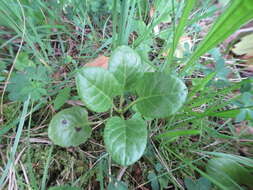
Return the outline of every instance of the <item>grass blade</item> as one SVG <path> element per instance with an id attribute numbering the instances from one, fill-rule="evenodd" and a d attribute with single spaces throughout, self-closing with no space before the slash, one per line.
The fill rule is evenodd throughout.
<path id="1" fill-rule="evenodd" d="M 230 159 L 240 163 L 249 167 L 253 167 L 253 160 L 249 158 L 236 155 L 228 154 L 220 152 L 207 152 L 203 151 L 203 153 L 204 153 L 218 157 L 221 157 Z"/>
<path id="2" fill-rule="evenodd" d="M 179 42 L 179 40 L 182 35 L 184 31 L 185 26 L 186 26 L 189 15 L 194 6 L 196 2 L 196 0 L 191 0 L 184 3 L 186 3 L 184 9 L 182 10 L 184 10 L 178 25 L 175 32 L 173 40 L 172 48 L 170 49 L 169 54 L 167 58 L 167 60 L 165 64 L 165 72 L 168 72 L 173 64 L 172 65 L 173 56 Z"/>
<path id="3" fill-rule="evenodd" d="M 211 181 L 212 182 L 218 187 L 223 190 L 229 190 L 228 188 L 213 178 L 206 173 L 199 169 L 195 166 L 189 161 L 184 158 L 181 157 L 181 156 L 170 149 L 166 147 L 166 150 L 172 154 L 183 162 L 187 164 L 193 169 L 199 173 L 204 177 Z"/>
<path id="4" fill-rule="evenodd" d="M 113 45 L 113 49 L 117 47 L 117 36 L 116 38 L 117 34 L 117 27 L 118 23 L 117 10 L 117 0 L 113 0 L 112 16 L 113 24 L 113 35 L 112 39 L 113 37 L 112 41 Z"/>
<path id="5" fill-rule="evenodd" d="M 27 149 L 28 159 L 28 175 L 30 179 L 31 183 L 31 186 L 33 190 L 39 190 L 39 187 L 38 187 L 35 175 L 33 171 L 32 161 L 31 154 L 31 144 L 29 140 L 31 136 L 31 129 L 32 115 L 34 107 L 32 106 L 34 105 L 32 101 L 31 106 L 29 120 L 27 134 L 27 143 L 28 151 Z"/>
<path id="6" fill-rule="evenodd" d="M 48 171 L 52 155 L 53 149 L 53 145 L 52 145 L 48 152 L 49 152 L 48 155 L 46 162 L 45 167 L 43 174 L 41 188 L 41 190 L 46 190 L 46 183 L 48 176 Z"/>
<path id="7" fill-rule="evenodd" d="M 236 1 L 229 1 L 231 2 L 223 14 L 217 19 L 212 28 L 209 32 L 205 38 L 199 45 L 195 52 L 192 55 L 186 65 L 181 72 L 182 73 L 183 73 L 189 69 L 199 57 L 208 51 L 213 48 L 228 37 L 233 33 L 242 25 L 246 23 L 252 19 L 253 17 L 253 1 L 251 0 L 238 0 Z"/>
<path id="8" fill-rule="evenodd" d="M 129 13 L 130 4 L 130 0 L 123 0 L 121 6 L 121 13 L 119 27 L 119 32 L 118 45 L 128 45 L 123 43 L 125 42 L 123 41 L 125 34 L 126 36 L 125 32 L 125 29 L 127 25 L 128 11 Z"/>
<path id="9" fill-rule="evenodd" d="M 198 135 L 201 134 L 201 130 L 178 130 L 176 131 L 169 131 L 165 133 L 160 134 L 155 137 L 160 138 L 162 139 L 165 138 L 170 138 L 182 136 L 194 135 Z"/>
<path id="10" fill-rule="evenodd" d="M 5 181 L 11 167 L 13 167 L 13 164 L 18 145 L 22 132 L 25 120 L 27 113 L 28 108 L 30 100 L 30 95 L 25 102 L 24 103 L 24 104 L 18 127 L 17 133 L 15 139 L 12 149 L 12 151 L 10 155 L 10 157 L 7 164 L 5 169 L 0 179 L 0 189 Z"/>

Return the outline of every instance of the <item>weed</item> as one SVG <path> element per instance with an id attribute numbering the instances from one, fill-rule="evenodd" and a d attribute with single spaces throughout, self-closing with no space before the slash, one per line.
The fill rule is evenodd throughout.
<path id="1" fill-rule="evenodd" d="M 250 127 L 252 123 L 252 80 L 248 75 L 250 50 L 243 56 L 240 44 L 232 48 L 240 36 L 227 45 L 223 41 L 244 25 L 247 31 L 251 31 L 251 25 L 253 5 L 251 0 L 237 1 L 178 1 L 154 0 L 150 1 L 136 0 L 101 0 L 97 1 L 63 0 L 58 1 L 2 0 L 0 4 L 0 92 L 1 96 L 0 161 L 0 188 L 7 189 L 112 189 L 244 189 L 253 187 L 250 182 L 252 166 L 252 132 Z M 103 54 L 110 58 L 109 63 L 104 59 L 107 69 L 84 64 Z M 247 43 L 245 36 L 240 43 Z"/>

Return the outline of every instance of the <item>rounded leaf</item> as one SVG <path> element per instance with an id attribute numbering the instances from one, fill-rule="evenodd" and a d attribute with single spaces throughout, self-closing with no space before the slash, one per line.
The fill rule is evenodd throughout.
<path id="1" fill-rule="evenodd" d="M 227 158 L 220 157 L 218 158 L 214 158 L 209 160 L 206 168 L 207 174 L 223 185 L 232 190 L 237 189 L 238 189 L 238 185 L 248 185 L 249 187 L 253 187 L 253 183 L 252 180 L 253 176 L 250 172 L 250 171 L 234 160 Z M 237 186 L 236 183 L 238 184 Z"/>
<path id="2" fill-rule="evenodd" d="M 54 116 L 51 121 L 49 125 L 49 127 L 48 134 L 50 139 L 56 144 L 63 147 L 77 146 L 86 141 L 91 135 L 91 129 L 88 124 L 88 116 L 87 111 L 83 108 L 76 106 L 77 107 L 72 107 L 61 111 Z"/>
<path id="3" fill-rule="evenodd" d="M 102 68 L 96 67 L 88 67 L 81 69 L 77 75 L 76 80 L 78 93 L 82 100 L 88 108 L 96 112 L 104 112 L 108 110 L 112 107 L 113 103 L 113 98 L 117 95 L 121 94 L 122 90 L 119 83 L 118 82 L 112 74 L 108 71 Z"/>
<path id="4" fill-rule="evenodd" d="M 124 89 L 128 89 L 130 88 L 142 77 L 143 73 L 143 67 L 140 56 L 134 50 L 127 46 L 121 46 L 116 49 L 113 52 L 110 58 L 109 66 L 109 70 L 123 86 Z"/>
<path id="5" fill-rule="evenodd" d="M 166 117 L 175 113 L 182 106 L 186 99 L 187 95 L 187 88 L 184 83 L 180 79 L 175 76 L 163 73 L 145 73 L 141 80 L 138 83 L 136 88 L 138 96 L 137 103 L 137 108 L 140 113 L 147 117 L 155 118 L 159 118 Z"/>
<path id="6" fill-rule="evenodd" d="M 130 165 L 137 161 L 143 154 L 146 147 L 147 141 L 147 130 L 145 122 L 141 119 L 136 119 L 124 120 L 119 117 L 111 117 L 107 122 L 105 127 L 104 136 L 105 145 L 107 150 L 112 157 L 113 160 L 119 164 L 125 166 Z"/>

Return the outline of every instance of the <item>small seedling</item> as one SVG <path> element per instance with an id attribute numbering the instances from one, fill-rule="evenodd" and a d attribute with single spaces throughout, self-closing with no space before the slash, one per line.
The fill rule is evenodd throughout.
<path id="1" fill-rule="evenodd" d="M 85 67 L 80 70 L 76 77 L 76 84 L 79 95 L 87 108 L 97 113 L 106 112 L 112 109 L 115 115 L 107 119 L 104 131 L 104 140 L 106 148 L 114 161 L 121 165 L 126 166 L 130 165 L 137 161 L 143 154 L 147 144 L 148 132 L 146 123 L 143 117 L 154 118 L 164 118 L 176 113 L 186 100 L 187 93 L 187 89 L 184 83 L 178 78 L 172 75 L 160 72 L 144 72 L 144 66 L 139 55 L 134 50 L 127 46 L 119 46 L 111 55 L 108 70 L 97 67 Z M 56 144 L 64 147 L 75 146 L 85 142 L 91 136 L 91 131 L 88 120 L 87 112 L 84 108 L 78 107 L 73 107 L 61 111 L 54 116 L 49 126 L 49 138 Z M 125 113 L 131 109 L 136 104 L 136 110 L 139 114 L 129 119 L 125 119 Z M 133 101 L 125 106 L 125 99 L 124 95 L 126 92 L 138 97 Z"/>

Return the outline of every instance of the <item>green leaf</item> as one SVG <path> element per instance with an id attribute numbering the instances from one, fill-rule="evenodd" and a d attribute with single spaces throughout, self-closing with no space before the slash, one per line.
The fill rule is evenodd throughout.
<path id="1" fill-rule="evenodd" d="M 241 156 L 230 154 L 219 152 L 207 152 L 205 151 L 204 153 L 218 157 L 221 157 L 225 159 L 227 158 L 237 162 L 246 166 L 249 167 L 253 168 L 253 159 L 247 158 L 243 156 Z"/>
<path id="2" fill-rule="evenodd" d="M 223 139 L 235 139 L 235 137 L 227 135 L 225 135 L 221 133 L 215 129 L 208 127 L 206 127 L 205 130 L 207 134 L 211 137 Z"/>
<path id="3" fill-rule="evenodd" d="M 4 81 L 5 79 L 5 77 L 0 76 L 0 82 Z"/>
<path id="4" fill-rule="evenodd" d="M 211 189 L 212 184 L 211 183 L 209 180 L 203 177 L 202 177 L 198 179 L 197 184 L 197 189 L 195 190 L 207 190 Z"/>
<path id="5" fill-rule="evenodd" d="M 24 52 L 21 52 L 18 57 L 16 62 L 15 67 L 16 69 L 21 71 L 25 69 L 27 67 L 34 67 L 35 65 L 29 58 L 28 54 Z"/>
<path id="6" fill-rule="evenodd" d="M 184 181 L 185 185 L 187 189 L 188 190 L 196 190 L 196 183 L 190 178 L 186 178 Z"/>
<path id="7" fill-rule="evenodd" d="M 239 1 L 230 1 L 230 3 L 226 10 L 221 15 L 214 24 L 212 28 L 204 39 L 200 44 L 196 50 L 192 55 L 186 65 L 183 71 L 185 71 L 190 68 L 199 57 L 208 51 L 213 48 L 232 34 L 242 25 L 246 23 L 252 19 L 253 17 L 253 1 L 251 0 L 245 0 L 241 1 L 237 0 Z"/>
<path id="8" fill-rule="evenodd" d="M 141 119 L 136 119 L 124 120 L 119 117 L 112 117 L 107 121 L 104 133 L 104 139 L 107 151 L 109 152 L 113 160 L 119 164 L 125 166 L 130 165 L 137 161 L 143 154 L 146 147 L 147 141 L 147 130 L 145 122 Z"/>
<path id="9" fill-rule="evenodd" d="M 26 89 L 31 89 L 31 84 L 28 77 L 25 74 L 21 73 L 17 73 L 10 79 L 10 83 L 7 87 L 7 92 L 8 90 L 9 94 L 8 96 L 10 100 L 15 101 L 25 101 L 29 94 L 24 93 L 23 90 Z M 35 91 L 30 91 L 33 92 Z"/>
<path id="10" fill-rule="evenodd" d="M 69 98 L 70 96 L 71 88 L 67 87 L 61 90 L 60 91 L 56 97 L 53 103 L 54 105 L 54 109 L 56 110 L 60 109 Z"/>
<path id="11" fill-rule="evenodd" d="M 107 188 L 109 189 L 107 190 L 128 190 L 127 186 L 124 182 L 118 181 L 116 182 L 111 182 L 109 183 Z"/>
<path id="12" fill-rule="evenodd" d="M 159 17 L 161 17 L 166 13 L 167 13 L 173 9 L 172 4 L 173 3 L 166 1 L 168 0 L 161 0 L 159 1 L 155 1 L 154 4 L 154 10 L 156 11 L 155 15 Z M 174 4 L 175 2 L 175 6 L 177 6 L 178 2 L 175 1 Z M 170 15 L 167 15 L 167 17 L 170 17 Z"/>
<path id="13" fill-rule="evenodd" d="M 189 96 L 191 99 L 193 95 L 194 96 L 198 91 L 204 90 L 208 83 L 213 79 L 216 74 L 216 72 L 213 72 L 209 74 L 199 81 L 199 83 L 197 83 L 197 85 L 193 87 L 193 88 L 189 94 Z"/>
<path id="14" fill-rule="evenodd" d="M 81 188 L 71 186 L 65 185 L 62 186 L 50 187 L 49 190 L 81 190 Z"/>
<path id="15" fill-rule="evenodd" d="M 147 177 L 150 182 L 151 180 L 151 184 L 152 190 L 159 190 L 160 188 L 159 189 L 159 184 L 157 175 L 153 172 L 151 172 L 147 175 L 149 176 Z"/>
<path id="16" fill-rule="evenodd" d="M 4 71 L 6 68 L 7 64 L 4 62 L 0 61 L 0 72 Z"/>
<path id="17" fill-rule="evenodd" d="M 206 170 L 209 175 L 210 176 L 227 187 L 232 190 L 235 189 L 235 190 L 239 189 L 240 185 L 244 184 L 245 185 L 249 185 L 252 189 L 253 185 L 252 178 L 253 177 L 250 173 L 249 170 L 244 167 L 237 162 L 229 158 L 225 158 L 219 157 L 221 158 L 214 158 L 208 161 L 207 167 Z"/>
<path id="18" fill-rule="evenodd" d="M 187 188 L 187 190 L 207 190 L 211 189 L 211 184 L 209 180 L 203 177 L 202 177 L 195 182 L 191 179 L 190 178 L 186 178 L 184 181 Z"/>
<path id="19" fill-rule="evenodd" d="M 166 117 L 175 113 L 176 113 L 186 100 L 187 93 L 187 89 L 184 83 L 178 78 L 172 75 L 161 73 L 145 73 L 141 80 L 138 83 L 136 89 L 139 96 L 137 100 L 137 108 L 140 113 L 147 117 L 155 118 L 159 118 Z"/>
<path id="20" fill-rule="evenodd" d="M 72 107 L 61 111 L 54 116 L 51 121 L 49 125 L 49 128 L 48 133 L 49 137 L 54 143 L 63 147 L 77 146 L 84 142 L 90 137 L 91 133 L 91 128 L 89 127 L 88 120 L 88 115 L 87 111 L 83 108 L 76 106 L 77 107 Z"/>
<path id="21" fill-rule="evenodd" d="M 243 122 L 241 121 L 245 120 L 247 113 L 248 112 L 244 109 L 240 110 L 240 111 L 238 115 L 237 114 L 235 121 L 238 122 Z"/>
<path id="22" fill-rule="evenodd" d="M 120 46 L 113 52 L 110 58 L 109 67 L 109 71 L 114 74 L 115 77 L 123 87 L 124 89 L 128 89 L 132 87 L 142 76 L 143 74 L 143 68 L 140 56 L 132 49 L 130 47 L 126 46 Z"/>
<path id="23" fill-rule="evenodd" d="M 17 101 L 25 101 L 30 94 L 31 98 L 31 99 L 36 101 L 41 99 L 41 97 L 48 94 L 46 88 L 46 86 L 50 80 L 49 74 L 48 70 L 44 67 L 43 66 L 40 66 L 36 67 L 25 67 L 25 70 L 21 72 L 17 72 L 13 74 L 12 78 L 10 79 L 10 83 L 7 87 L 7 91 L 9 92 L 9 96 L 10 100 Z"/>
<path id="24" fill-rule="evenodd" d="M 88 108 L 96 112 L 104 112 L 108 110 L 112 107 L 113 103 L 113 97 L 122 93 L 122 90 L 120 85 L 113 75 L 108 71 L 102 68 L 96 67 L 87 67 L 82 69 L 81 69 L 76 78 L 77 87 L 78 93 L 82 100 L 86 105 Z"/>

